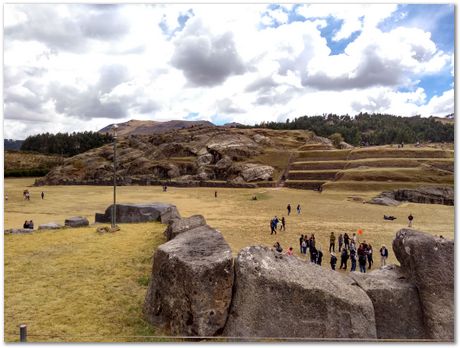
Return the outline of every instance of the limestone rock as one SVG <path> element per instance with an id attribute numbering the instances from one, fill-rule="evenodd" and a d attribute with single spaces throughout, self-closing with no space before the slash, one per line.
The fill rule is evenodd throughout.
<path id="1" fill-rule="evenodd" d="M 393 265 L 389 265 L 368 273 L 351 272 L 350 275 L 367 294 L 373 303 L 374 308 L 377 333 L 377 338 L 382 339 L 422 339 L 426 338 L 423 321 L 423 313 L 416 286 L 407 279 L 405 275 L 398 266 Z"/>
<path id="2" fill-rule="evenodd" d="M 454 205 L 454 189 L 451 187 L 421 187 L 414 189 L 399 189 L 394 191 L 394 195 L 396 200 L 401 201 L 406 201 L 418 203 L 437 204 Z"/>
<path id="3" fill-rule="evenodd" d="M 352 149 L 355 147 L 349 144 L 344 141 L 342 141 L 341 143 L 340 141 L 338 148 L 341 149 Z"/>
<path id="4" fill-rule="evenodd" d="M 35 230 L 33 229 L 27 229 L 21 228 L 19 229 L 10 229 L 4 230 L 4 234 L 24 234 L 31 233 Z"/>
<path id="5" fill-rule="evenodd" d="M 174 238 L 181 233 L 194 229 L 194 228 L 206 225 L 205 218 L 201 215 L 194 215 L 187 218 L 178 219 L 174 219 L 170 220 L 168 226 L 164 232 L 164 234 L 168 241 Z"/>
<path id="6" fill-rule="evenodd" d="M 64 226 L 60 224 L 53 222 L 49 222 L 51 223 L 43 224 L 39 225 L 38 229 L 40 230 L 47 229 L 60 229 L 64 228 Z"/>
<path id="7" fill-rule="evenodd" d="M 425 328 L 429 338 L 437 340 L 447 340 L 452 341 L 454 337 L 454 241 L 449 240 L 411 229 L 402 229 L 396 233 L 396 237 L 393 241 L 393 248 L 396 257 L 401 264 L 402 270 L 408 274 L 417 287 L 421 302 L 424 316 Z"/>
<path id="8" fill-rule="evenodd" d="M 232 337 L 274 337 L 305 338 L 376 338 L 376 327 L 372 302 L 363 290 L 356 285 L 352 279 L 339 273 L 314 264 L 307 263 L 294 256 L 280 255 L 265 247 L 254 246 L 241 249 L 235 261 L 235 281 L 233 298 L 228 320 L 223 334 Z"/>
<path id="9" fill-rule="evenodd" d="M 366 203 L 373 204 L 388 206 L 397 206 L 401 204 L 401 203 L 396 200 L 389 197 L 383 196 L 377 197 L 375 197 L 368 201 Z"/>
<path id="10" fill-rule="evenodd" d="M 80 227 L 89 226 L 89 222 L 87 218 L 82 216 L 74 216 L 76 217 L 72 217 L 65 219 L 65 226 L 72 227 Z"/>
<path id="11" fill-rule="evenodd" d="M 220 170 L 226 169 L 232 166 L 233 162 L 228 156 L 223 156 L 216 164 L 216 168 Z"/>
<path id="12" fill-rule="evenodd" d="M 201 155 L 198 157 L 197 157 L 196 161 L 199 166 L 211 164 L 214 158 L 212 154 L 208 153 Z"/>
<path id="13" fill-rule="evenodd" d="M 207 226 L 202 226 L 180 234 L 168 242 L 158 247 L 154 255 L 154 261 L 151 279 L 144 304 L 144 312 L 148 321 L 155 325 L 164 325 L 173 335 L 202 336 L 211 336 L 221 332 L 225 324 L 232 296 L 233 276 L 233 261 L 230 247 L 219 232 Z"/>
<path id="14" fill-rule="evenodd" d="M 175 205 L 165 203 L 161 203 L 153 202 L 155 203 L 131 204 L 116 204 L 116 223 L 137 223 L 144 222 L 159 221 L 162 223 L 166 223 L 175 218 L 180 218 L 180 215 Z M 96 213 L 95 222 L 110 223 L 112 218 L 112 210 L 113 204 L 106 209 L 105 214 Z"/>
<path id="15" fill-rule="evenodd" d="M 240 173 L 241 176 L 246 182 L 268 180 L 271 179 L 274 171 L 274 169 L 272 166 L 247 163 L 243 165 L 243 167 Z"/>

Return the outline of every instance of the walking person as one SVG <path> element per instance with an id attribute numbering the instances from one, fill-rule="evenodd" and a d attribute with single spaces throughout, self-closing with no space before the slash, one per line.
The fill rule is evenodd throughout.
<path id="1" fill-rule="evenodd" d="M 291 205 L 289 204 L 287 205 L 287 209 L 288 217 L 290 215 L 291 211 Z"/>
<path id="2" fill-rule="evenodd" d="M 281 219 L 281 224 L 280 231 L 283 230 L 285 231 L 285 220 L 284 215 Z"/>
<path id="3" fill-rule="evenodd" d="M 300 215 L 301 211 L 300 203 L 299 205 L 298 203 L 297 210 L 297 214 Z"/>
<path id="4" fill-rule="evenodd" d="M 343 245 L 343 236 L 341 233 L 338 238 L 339 252 L 341 252 L 341 249 Z"/>
<path id="5" fill-rule="evenodd" d="M 412 227 L 412 222 L 414 218 L 410 212 L 410 216 L 409 214 L 408 219 L 409 222 L 408 227 Z"/>
<path id="6" fill-rule="evenodd" d="M 301 246 L 301 253 L 306 255 L 307 253 L 307 241 L 303 238 L 302 237 Z"/>
<path id="7" fill-rule="evenodd" d="M 271 235 L 273 234 L 276 234 L 275 219 L 273 219 L 270 221 Z"/>
<path id="8" fill-rule="evenodd" d="M 334 270 L 335 270 L 336 265 L 337 261 L 337 257 L 336 257 L 334 252 L 332 252 L 331 255 L 331 261 L 330 259 L 331 269 Z"/>
<path id="9" fill-rule="evenodd" d="M 41 193 L 41 199 L 43 200 L 45 195 L 43 191 Z"/>
<path id="10" fill-rule="evenodd" d="M 367 258 L 369 266 L 368 267 L 369 271 L 371 269 L 373 262 L 373 251 L 372 246 L 373 245 L 369 244 L 367 250 Z"/>
<path id="11" fill-rule="evenodd" d="M 302 245 L 304 241 L 304 236 L 303 233 L 299 239 L 299 245 L 301 254 L 303 254 L 303 250 Z"/>
<path id="12" fill-rule="evenodd" d="M 365 273 L 366 273 L 366 265 L 367 259 L 365 249 L 363 244 L 362 242 L 358 248 L 357 255 L 358 253 L 358 259 L 360 270 L 360 272 Z"/>
<path id="13" fill-rule="evenodd" d="M 341 253 L 341 262 L 340 269 L 344 268 L 342 269 L 346 270 L 347 268 L 347 262 L 349 257 L 348 252 L 346 248 L 343 248 L 342 252 Z"/>
<path id="14" fill-rule="evenodd" d="M 330 251 L 331 253 L 331 248 L 335 253 L 335 240 L 336 238 L 334 232 L 331 232 L 330 237 L 329 253 Z"/>
<path id="15" fill-rule="evenodd" d="M 388 257 L 388 250 L 385 245 L 382 245 L 381 250 L 380 248 L 381 262 L 381 267 L 385 266 L 386 265 L 386 261 Z"/>

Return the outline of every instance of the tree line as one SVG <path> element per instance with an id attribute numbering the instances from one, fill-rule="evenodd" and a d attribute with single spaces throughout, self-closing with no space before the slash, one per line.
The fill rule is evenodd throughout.
<path id="1" fill-rule="evenodd" d="M 96 148 L 113 141 L 113 137 L 108 134 L 102 134 L 97 132 L 85 131 L 86 132 L 60 133 L 54 134 L 44 133 L 27 137 L 22 144 L 20 150 L 23 151 L 31 151 L 46 154 L 57 154 L 63 156 L 73 156 L 87 151 L 91 149 Z"/>
<path id="2" fill-rule="evenodd" d="M 454 142 L 454 125 L 442 123 L 434 118 L 424 118 L 419 116 L 409 117 L 405 117 L 387 114 L 375 114 L 361 113 L 352 117 L 348 115 L 325 114 L 320 116 L 304 116 L 291 120 L 287 119 L 286 122 L 263 122 L 254 126 L 260 128 L 291 130 L 301 129 L 313 131 L 317 136 L 328 137 L 336 133 L 340 133 L 346 142 L 355 146 L 367 143 L 370 145 L 378 145 L 406 143 L 427 142 Z"/>

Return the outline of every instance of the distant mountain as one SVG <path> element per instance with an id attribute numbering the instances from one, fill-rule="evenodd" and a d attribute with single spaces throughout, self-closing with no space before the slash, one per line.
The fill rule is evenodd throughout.
<path id="1" fill-rule="evenodd" d="M 232 123 L 227 123 L 222 126 L 224 127 L 228 127 L 233 128 L 244 127 L 244 125 L 240 123 L 236 122 L 230 122 Z"/>
<path id="2" fill-rule="evenodd" d="M 18 140 L 8 139 L 4 139 L 4 150 L 15 150 L 19 151 L 24 141 L 25 140 Z"/>
<path id="3" fill-rule="evenodd" d="M 140 135 L 159 134 L 167 132 L 173 130 L 177 130 L 181 129 L 194 127 L 198 126 L 203 127 L 216 127 L 212 122 L 200 120 L 196 121 L 174 120 L 162 122 L 157 121 L 131 120 L 126 122 L 117 124 L 118 127 L 117 131 L 118 135 L 122 136 L 133 135 Z M 112 128 L 114 124 L 111 124 L 99 130 L 99 133 L 112 133 Z"/>

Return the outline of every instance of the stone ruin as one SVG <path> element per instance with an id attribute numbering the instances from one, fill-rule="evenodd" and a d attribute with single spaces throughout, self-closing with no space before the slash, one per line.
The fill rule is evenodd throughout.
<path id="1" fill-rule="evenodd" d="M 415 340 L 454 341 L 454 242 L 425 233 L 409 229 L 399 230 L 393 242 L 393 250 L 401 266 L 389 265 L 368 273 L 352 273 L 345 275 L 302 260 L 294 256 L 281 255 L 264 246 L 252 246 L 242 249 L 234 260 L 230 248 L 219 231 L 208 226 L 202 216 L 171 220 L 165 232 L 168 241 L 154 252 L 152 273 L 143 309 L 145 316 L 149 322 L 163 328 L 172 335 L 199 336 L 220 336 L 227 339 L 248 340 L 267 338 L 382 340 Z"/>

